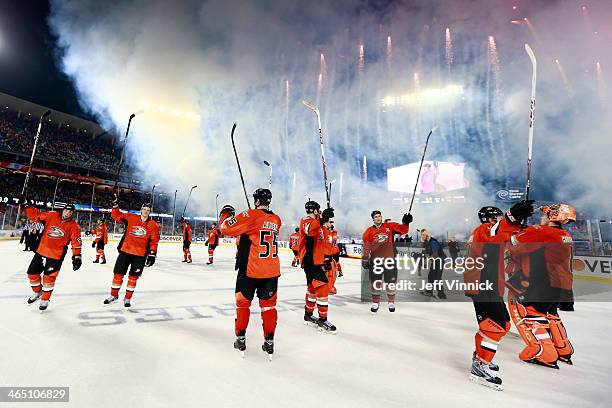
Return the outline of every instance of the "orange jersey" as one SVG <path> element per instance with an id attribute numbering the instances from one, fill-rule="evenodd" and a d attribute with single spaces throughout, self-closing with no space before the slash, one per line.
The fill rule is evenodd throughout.
<path id="1" fill-rule="evenodd" d="M 101 241 L 105 244 L 109 243 L 108 242 L 108 238 L 107 229 L 105 224 L 100 224 L 94 231 L 95 236 L 94 240 L 96 243 Z"/>
<path id="2" fill-rule="evenodd" d="M 191 242 L 192 240 L 192 230 L 190 226 L 190 225 L 185 223 L 184 225 L 183 223 L 183 241 L 186 242 Z"/>
<path id="3" fill-rule="evenodd" d="M 305 217 L 300 220 L 299 237 L 299 245 L 298 249 L 300 262 L 304 268 L 304 263 L 310 265 L 323 265 L 326 248 L 325 235 L 319 219 L 309 217 Z"/>
<path id="4" fill-rule="evenodd" d="M 512 224 L 505 218 L 503 218 L 495 224 L 482 224 L 473 231 L 468 240 L 468 259 L 473 259 L 473 264 L 468 268 L 464 274 L 464 281 L 467 283 L 483 282 L 487 281 L 495 283 L 498 296 L 503 296 L 505 292 L 505 271 L 504 252 L 507 244 L 510 240 L 511 236 L 520 229 L 519 225 Z M 478 290 L 465 291 L 467 295 L 475 295 L 480 294 Z"/>
<path id="5" fill-rule="evenodd" d="M 290 249 L 294 250 L 298 250 L 299 246 L 299 235 L 298 233 L 294 233 L 290 235 L 290 241 L 289 239 L 290 245 Z"/>
<path id="6" fill-rule="evenodd" d="M 112 218 L 119 223 L 123 223 L 126 229 L 117 249 L 121 252 L 138 256 L 145 256 L 152 252 L 157 253 L 158 243 L 160 238 L 159 233 L 159 225 L 153 220 L 149 218 L 143 222 L 140 215 L 123 212 L 118 208 L 113 208 L 111 214 Z"/>
<path id="7" fill-rule="evenodd" d="M 571 261 L 572 263 L 573 241 L 571 235 L 562 228 L 544 225 L 542 226 L 530 226 L 511 237 L 511 245 L 509 252 L 512 259 L 520 263 L 523 274 L 536 280 L 546 278 L 551 287 L 568 290 L 572 289 L 573 279 Z"/>
<path id="8" fill-rule="evenodd" d="M 220 233 L 218 229 L 216 228 L 212 228 L 208 233 L 208 245 L 215 245 L 215 246 L 219 244 L 219 237 Z"/>
<path id="9" fill-rule="evenodd" d="M 340 249 L 338 245 L 338 232 L 335 230 L 331 230 L 330 233 L 332 237 L 332 255 L 335 255 L 339 253 L 340 251 Z"/>
<path id="10" fill-rule="evenodd" d="M 378 228 L 373 225 L 366 229 L 362 236 L 363 244 L 363 258 L 383 258 L 394 257 L 393 238 L 394 233 L 402 235 L 409 232 L 409 227 L 410 226 L 393 222 L 384 222 Z"/>
<path id="11" fill-rule="evenodd" d="M 322 226 L 323 234 L 324 232 L 325 248 L 325 256 L 329 256 L 333 255 L 334 247 L 334 239 L 332 233 L 332 231 L 328 228 L 324 226 Z"/>
<path id="12" fill-rule="evenodd" d="M 32 221 L 39 220 L 45 224 L 40 243 L 36 251 L 40 255 L 46 258 L 58 260 L 63 260 L 67 251 L 68 244 L 71 243 L 72 251 L 72 255 L 80 255 L 82 246 L 80 226 L 72 219 L 64 221 L 60 213 L 55 211 L 43 212 L 33 207 L 26 207 L 24 210 L 25 215 Z"/>
<path id="13" fill-rule="evenodd" d="M 245 273 L 248 277 L 261 279 L 280 276 L 280 261 L 278 257 L 278 246 L 277 239 L 282 223 L 280 217 L 269 210 L 257 209 L 249 209 L 233 217 L 226 215 L 222 218 L 220 230 L 223 235 L 241 237 L 236 264 L 240 273 Z"/>

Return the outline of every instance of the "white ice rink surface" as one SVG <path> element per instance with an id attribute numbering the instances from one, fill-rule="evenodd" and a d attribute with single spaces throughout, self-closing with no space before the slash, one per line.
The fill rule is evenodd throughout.
<path id="1" fill-rule="evenodd" d="M 506 336 L 494 361 L 500 365 L 505 391 L 498 392 L 467 381 L 476 327 L 472 303 L 400 303 L 395 314 L 388 313 L 385 303 L 376 317 L 369 316 L 369 304 L 359 303 L 359 260 L 343 259 L 345 276 L 337 281 L 339 295 L 331 300 L 330 319 L 339 328 L 336 336 L 324 334 L 302 324 L 305 285 L 302 270 L 290 267 L 292 253 L 281 252 L 282 274 L 279 285 L 279 318 L 273 362 L 268 362 L 260 350 L 262 340 L 260 315 L 256 300 L 247 336 L 247 351 L 245 360 L 233 349 L 234 295 L 233 247 L 218 247 L 214 266 L 206 266 L 206 248 L 202 245 L 192 245 L 194 264 L 182 264 L 181 244 L 161 244 L 157 263 L 140 278 L 130 310 L 124 308 L 122 303 L 105 306 L 101 303 L 108 294 L 116 252 L 114 242 L 107 245 L 108 265 L 91 264 L 95 252 L 85 241 L 83 268 L 73 273 L 69 259 L 58 277 L 49 309 L 41 315 L 37 306 L 25 303 L 30 291 L 25 272 L 32 255 L 15 241 L 1 241 L 0 252 L 0 386 L 70 386 L 70 403 L 0 403 L 2 407 L 68 406 L 81 407 L 373 407 L 556 407 L 612 407 L 612 303 L 577 303 L 576 312 L 561 314 L 575 348 L 574 366 L 561 365 L 560 371 L 519 362 L 517 355 L 523 346 L 521 338 Z"/>

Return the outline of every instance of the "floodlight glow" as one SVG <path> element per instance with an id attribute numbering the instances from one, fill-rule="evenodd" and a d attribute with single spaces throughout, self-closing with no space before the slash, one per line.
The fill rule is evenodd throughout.
<path id="1" fill-rule="evenodd" d="M 154 110 L 154 111 L 172 116 L 176 118 L 184 118 L 195 121 L 201 121 L 201 115 L 193 113 L 174 108 L 172 108 L 162 105 L 154 104 L 149 101 L 142 101 L 142 106 L 144 110 Z"/>
<path id="2" fill-rule="evenodd" d="M 381 102 L 382 107 L 405 106 L 409 106 L 417 104 L 437 104 L 451 101 L 451 100 L 464 93 L 463 86 L 454 84 L 452 84 L 442 88 L 432 88 L 423 90 L 423 91 L 396 96 L 388 96 L 382 99 Z"/>

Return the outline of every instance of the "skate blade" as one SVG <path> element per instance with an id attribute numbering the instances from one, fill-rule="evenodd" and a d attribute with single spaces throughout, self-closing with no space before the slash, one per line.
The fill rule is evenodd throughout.
<path id="1" fill-rule="evenodd" d="M 556 369 L 560 369 L 558 365 L 555 363 L 551 364 L 542 362 L 536 359 L 532 359 L 528 360 L 522 360 L 525 362 L 536 365 L 549 368 Z"/>
<path id="2" fill-rule="evenodd" d="M 305 321 L 304 320 L 304 325 L 309 327 L 313 327 L 318 328 L 318 324 L 316 323 Z"/>
<path id="3" fill-rule="evenodd" d="M 500 384 L 495 384 L 487 381 L 480 377 L 470 374 L 469 379 L 471 381 L 475 383 L 497 391 L 502 391 L 503 389 L 502 385 Z"/>
<path id="4" fill-rule="evenodd" d="M 272 362 L 273 358 L 273 354 L 269 354 L 265 351 L 262 350 L 263 353 L 265 358 L 268 360 L 266 361 Z"/>
<path id="5" fill-rule="evenodd" d="M 568 365 L 573 365 L 573 361 L 568 357 L 561 357 L 560 355 L 559 360 L 560 361 Z"/>
<path id="6" fill-rule="evenodd" d="M 337 330 L 331 331 L 326 330 L 321 328 L 318 329 L 319 332 L 331 335 L 335 335 L 337 334 Z"/>

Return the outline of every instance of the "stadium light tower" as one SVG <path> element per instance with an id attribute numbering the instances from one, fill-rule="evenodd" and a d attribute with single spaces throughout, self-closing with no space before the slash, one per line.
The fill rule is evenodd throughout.
<path id="1" fill-rule="evenodd" d="M 153 213 L 153 208 L 155 199 L 154 192 L 155 188 L 161 184 L 159 183 L 157 183 L 153 185 L 151 192 L 151 213 Z"/>

